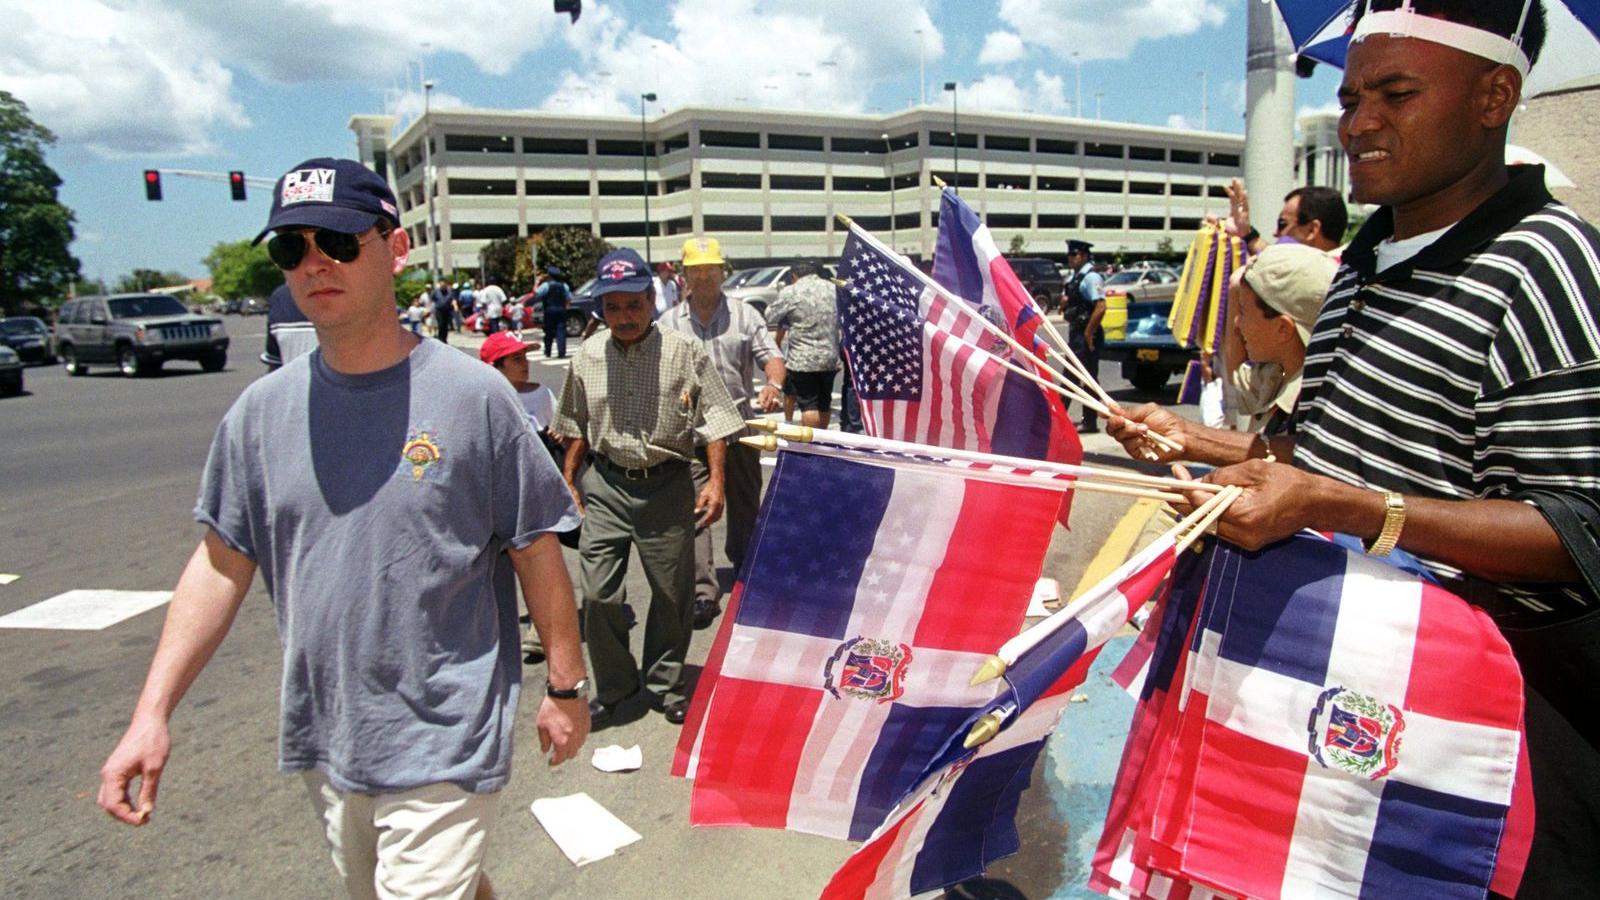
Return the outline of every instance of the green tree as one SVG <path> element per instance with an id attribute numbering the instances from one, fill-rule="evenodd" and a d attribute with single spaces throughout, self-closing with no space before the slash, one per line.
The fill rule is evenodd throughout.
<path id="1" fill-rule="evenodd" d="M 538 244 L 539 272 L 551 265 L 559 266 L 573 288 L 593 278 L 599 259 L 615 248 L 585 228 L 565 226 L 548 228 L 532 239 Z M 531 253 L 524 246 L 516 259 L 518 284 L 532 285 L 534 272 Z"/>
<path id="2" fill-rule="evenodd" d="M 481 252 L 482 278 L 485 284 L 498 284 L 512 297 L 532 289 L 531 277 L 526 283 L 518 280 L 517 260 L 519 255 L 528 255 L 531 239 L 510 237 L 494 240 L 487 244 Z M 531 276 L 531 269 L 524 272 L 524 276 Z"/>
<path id="3" fill-rule="evenodd" d="M 282 272 L 272 263 L 263 244 L 251 245 L 250 240 L 217 243 L 203 260 L 213 279 L 212 292 L 225 299 L 237 299 L 251 297 L 264 298 L 285 281 Z"/>
<path id="4" fill-rule="evenodd" d="M 0 215 L 0 310 L 10 313 L 27 308 L 56 305 L 80 271 L 80 263 L 69 251 L 74 235 L 74 214 L 57 200 L 62 178 L 45 162 L 45 148 L 56 140 L 52 132 L 30 119 L 26 104 L 7 91 L 0 90 Z"/>
<path id="5" fill-rule="evenodd" d="M 1021 234 L 1015 234 L 1011 240 L 1006 254 L 1013 255 L 1020 255 L 1026 251 L 1027 241 L 1025 236 Z"/>
<path id="6" fill-rule="evenodd" d="M 120 277 L 112 287 L 114 293 L 133 293 L 146 291 L 162 287 L 169 287 L 187 283 L 190 279 L 181 273 L 142 268 L 136 268 Z"/>

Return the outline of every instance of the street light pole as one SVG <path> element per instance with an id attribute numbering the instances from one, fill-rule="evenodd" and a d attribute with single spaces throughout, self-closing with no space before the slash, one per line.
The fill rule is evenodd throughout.
<path id="1" fill-rule="evenodd" d="M 427 213 L 427 234 L 430 251 L 430 281 L 435 286 L 439 279 L 439 259 L 435 221 L 433 181 L 434 177 L 431 155 L 431 120 L 429 115 L 431 94 L 434 85 L 433 81 L 423 81 L 425 103 L 423 121 L 423 136 L 425 159 L 424 184 Z"/>
<path id="2" fill-rule="evenodd" d="M 915 31 L 919 41 L 919 104 L 926 107 L 926 99 L 925 54 L 924 29 L 918 27 Z"/>
<path id="3" fill-rule="evenodd" d="M 953 81 L 944 83 L 944 89 L 952 94 L 953 128 L 954 172 L 954 188 L 957 195 L 959 195 L 960 178 L 959 165 L 959 120 L 958 97 L 958 83 Z"/>
<path id="4" fill-rule="evenodd" d="M 1083 113 L 1082 87 L 1081 70 L 1081 60 L 1079 52 L 1075 51 L 1071 53 L 1075 69 L 1075 99 L 1074 108 L 1079 118 L 1086 118 Z"/>
<path id="5" fill-rule="evenodd" d="M 890 224 L 891 237 L 890 246 L 898 252 L 896 245 L 897 241 L 896 228 L 896 190 L 895 177 L 892 166 L 892 155 L 893 149 L 889 141 L 889 136 L 886 132 L 881 134 L 881 138 L 884 142 L 886 150 L 885 165 L 885 170 L 888 177 L 891 209 Z"/>
<path id="6" fill-rule="evenodd" d="M 641 93 L 640 102 L 641 145 L 641 162 L 642 184 L 644 197 L 645 241 L 645 257 L 647 264 L 651 262 L 651 234 L 652 230 L 649 210 L 651 189 L 648 177 L 648 143 L 646 131 L 645 104 L 657 100 L 655 92 Z"/>

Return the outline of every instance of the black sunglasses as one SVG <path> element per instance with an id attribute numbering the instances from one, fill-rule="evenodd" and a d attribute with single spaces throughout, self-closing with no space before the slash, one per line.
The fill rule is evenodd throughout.
<path id="1" fill-rule="evenodd" d="M 1275 234 L 1282 234 L 1291 225 L 1286 219 L 1279 218 L 1276 222 L 1276 230 Z"/>
<path id="2" fill-rule="evenodd" d="M 321 254 L 338 263 L 349 263 L 357 258 L 364 241 L 358 235 L 318 228 L 311 231 L 312 238 Z M 279 232 L 267 241 L 267 253 L 275 265 L 286 271 L 295 269 L 303 260 L 308 250 L 309 243 L 305 232 Z"/>

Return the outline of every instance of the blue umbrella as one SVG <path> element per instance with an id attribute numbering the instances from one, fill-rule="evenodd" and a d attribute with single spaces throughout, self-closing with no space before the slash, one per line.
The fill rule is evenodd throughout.
<path id="1" fill-rule="evenodd" d="M 1600 0 L 1544 0 L 1548 33 L 1541 59 L 1530 74 L 1524 93 L 1529 96 L 1600 73 Z M 1275 0 L 1299 55 L 1343 69 L 1348 42 L 1347 32 L 1355 0 Z"/>

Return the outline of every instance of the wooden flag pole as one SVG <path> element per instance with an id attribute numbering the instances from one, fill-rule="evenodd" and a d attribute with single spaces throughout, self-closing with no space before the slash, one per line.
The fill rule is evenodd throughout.
<path id="1" fill-rule="evenodd" d="M 1109 406 L 1072 382 L 1019 342 L 1006 330 L 991 322 L 980 313 L 973 311 L 973 317 L 986 332 L 1006 343 L 1014 352 L 1031 361 L 1060 382 L 1061 387 L 1055 386 L 1037 375 L 1003 359 L 999 361 L 1009 369 L 1065 397 L 1076 400 L 1088 408 L 1108 418 L 1114 414 Z M 837 212 L 835 217 L 848 227 L 851 232 L 876 249 L 895 258 L 900 255 L 885 247 L 873 235 L 861 228 L 847 215 Z M 907 265 L 907 269 L 926 285 L 947 299 L 970 309 L 970 304 L 955 295 L 916 267 Z M 1179 445 L 1162 435 L 1150 431 L 1145 437 L 1170 451 L 1181 451 Z M 1077 373 L 1081 379 L 1086 373 Z"/>
<path id="2" fill-rule="evenodd" d="M 1150 475 L 1124 470 L 1071 464 L 934 446 L 857 434 L 779 423 L 764 419 L 751 419 L 745 423 L 752 428 L 789 441 L 826 444 L 846 448 L 920 458 L 945 459 L 1049 473 L 1089 481 L 1108 482 L 1160 490 L 1184 492 L 1195 491 L 1219 493 L 1223 487 L 1205 482 Z"/>

